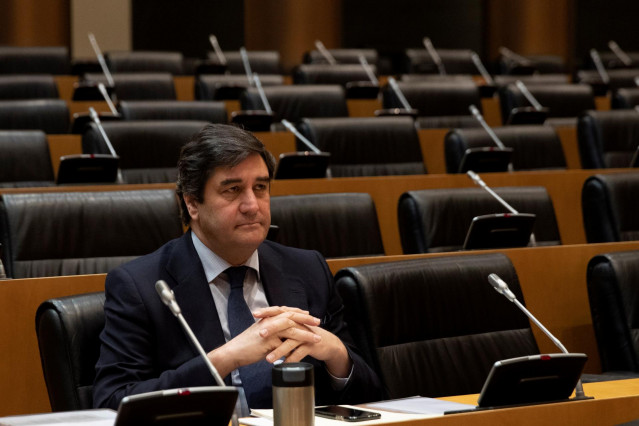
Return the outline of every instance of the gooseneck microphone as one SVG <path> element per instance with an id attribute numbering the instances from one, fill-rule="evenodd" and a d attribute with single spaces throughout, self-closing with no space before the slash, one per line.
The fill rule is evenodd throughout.
<path id="1" fill-rule="evenodd" d="M 488 134 L 491 138 L 497 147 L 503 151 L 508 149 L 499 138 L 493 130 L 486 122 L 484 118 L 479 110 L 475 105 L 471 104 L 469 107 L 469 110 L 475 119 L 479 122 L 482 127 Z M 512 162 L 508 162 L 508 171 L 514 171 L 513 167 Z"/>
<path id="2" fill-rule="evenodd" d="M 214 52 L 218 60 L 221 65 L 227 65 L 227 61 L 225 56 L 220 46 L 216 36 L 211 34 L 210 36 L 209 34 L 209 41 L 212 46 L 214 50 Z"/>
<path id="3" fill-rule="evenodd" d="M 632 60 L 626 52 L 625 53 L 613 39 L 608 42 L 608 46 L 610 49 L 617 57 L 626 67 L 631 67 L 632 65 Z"/>
<path id="4" fill-rule="evenodd" d="M 540 111 L 544 108 L 532 94 L 521 80 L 517 80 L 515 83 L 516 86 L 527 100 L 529 101 L 535 110 Z"/>
<path id="5" fill-rule="evenodd" d="M 292 123 L 285 119 L 282 119 L 282 124 L 291 132 L 303 143 L 313 152 L 318 154 L 322 152 L 303 135 L 298 131 Z"/>
<path id="6" fill-rule="evenodd" d="M 328 50 L 320 40 L 316 40 L 314 44 L 320 53 L 328 63 L 328 64 L 333 65 L 337 65 L 338 63 L 334 56 Z"/>
<path id="7" fill-rule="evenodd" d="M 395 94 L 402 105 L 403 108 L 407 110 L 412 110 L 412 108 L 405 97 L 403 93 L 399 87 L 394 77 L 389 77 L 388 79 L 388 83 Z"/>
<path id="8" fill-rule="evenodd" d="M 508 284 L 501 279 L 497 274 L 491 273 L 488 277 L 489 282 L 497 292 L 503 295 L 511 302 L 512 302 L 538 326 L 542 331 L 563 353 L 568 354 L 569 352 L 561 342 L 524 306 L 518 301 L 516 296 L 509 288 Z M 582 399 L 587 398 L 584 393 L 581 379 L 579 379 L 575 388 L 575 399 Z"/>
<path id="9" fill-rule="evenodd" d="M 423 37 L 423 44 L 431 58 L 437 67 L 439 75 L 446 75 L 446 71 L 443 63 L 439 55 L 433 45 L 429 37 Z"/>
<path id="10" fill-rule="evenodd" d="M 607 85 L 610 83 L 610 77 L 607 71 L 604 66 L 600 56 L 598 52 L 594 49 L 590 49 L 589 53 L 594 65 L 596 70 L 600 77 L 603 83 Z"/>
<path id="11" fill-rule="evenodd" d="M 101 50 L 93 33 L 89 32 L 88 37 L 91 45 L 93 49 L 103 73 L 105 76 L 110 87 L 114 87 L 114 80 L 108 68 L 105 60 Z"/>

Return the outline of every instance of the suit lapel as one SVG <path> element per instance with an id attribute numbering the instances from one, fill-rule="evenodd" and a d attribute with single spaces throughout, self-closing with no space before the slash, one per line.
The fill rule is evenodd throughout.
<path id="1" fill-rule="evenodd" d="M 297 307 L 301 309 L 308 309 L 307 295 L 305 291 L 305 287 L 299 276 L 293 276 L 289 274 L 284 266 L 288 262 L 294 261 L 294 259 L 288 259 L 281 256 L 281 254 L 275 251 L 266 243 L 262 243 L 258 249 L 258 253 L 260 261 L 260 275 L 266 294 L 268 302 L 272 306 L 282 306 Z"/>

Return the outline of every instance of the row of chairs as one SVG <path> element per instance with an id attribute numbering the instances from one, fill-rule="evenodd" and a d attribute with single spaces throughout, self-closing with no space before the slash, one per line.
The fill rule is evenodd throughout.
<path id="1" fill-rule="evenodd" d="M 183 233 L 175 194 L 170 190 L 133 190 L 123 191 L 16 194 L 4 194 L 0 206 L 0 235 L 4 250 L 3 259 L 8 277 L 17 278 L 103 273 L 130 259 L 153 251 L 161 245 Z M 369 194 L 361 193 L 304 194 L 271 197 L 272 222 L 278 230 L 271 238 L 286 245 L 317 250 L 328 258 L 384 255 L 384 250 L 376 208 Z M 505 208 L 480 188 L 459 188 L 408 191 L 401 196 L 398 203 L 398 224 L 404 254 L 455 251 L 462 249 L 472 220 L 477 216 L 504 212 Z M 632 241 L 639 236 L 639 221 L 634 214 L 639 186 L 639 174 L 595 175 L 585 183 L 583 194 L 583 215 L 588 242 Z M 561 241 L 552 201 L 544 187 L 496 187 L 495 192 L 520 212 L 534 214 L 536 218 L 533 229 L 537 245 L 558 245 Z"/>
<path id="2" fill-rule="evenodd" d="M 345 305 L 345 316 L 350 332 L 367 362 L 378 374 L 383 384 L 387 398 L 392 399 L 419 395 L 431 397 L 479 393 L 494 361 L 540 353 L 528 319 L 488 284 L 487 275 L 495 273 L 505 280 L 520 302 L 525 303 L 516 270 L 506 255 L 497 253 L 395 261 L 343 268 L 335 274 L 336 285 Z M 94 367 L 99 351 L 99 335 L 104 325 L 104 292 L 97 292 L 48 300 L 41 304 L 36 314 L 36 328 L 43 371 L 53 412 L 91 408 Z M 636 308 L 639 304 L 637 286 L 639 278 L 639 251 L 600 254 L 590 261 L 587 274 L 587 285 L 594 327 L 603 371 L 629 375 L 639 373 L 639 347 L 633 336 L 637 331 Z"/>

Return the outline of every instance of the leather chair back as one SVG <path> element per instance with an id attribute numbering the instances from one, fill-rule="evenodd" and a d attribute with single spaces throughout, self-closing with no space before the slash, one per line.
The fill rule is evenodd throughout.
<path id="1" fill-rule="evenodd" d="M 603 372 L 624 371 L 639 372 L 639 251 L 634 251 L 603 254 L 596 256 L 589 261 L 587 273 L 587 283 L 591 314 Z"/>
<path id="2" fill-rule="evenodd" d="M 293 72 L 293 80 L 294 84 L 338 84 L 344 86 L 350 82 L 357 82 L 362 81 L 369 82 L 370 80 L 366 71 L 361 64 L 346 64 L 340 65 L 318 64 L 303 64 L 296 67 Z M 371 71 L 376 74 L 376 69 L 375 65 L 370 65 Z"/>
<path id="3" fill-rule="evenodd" d="M 183 232 L 177 200 L 173 190 L 136 190 L 129 191 L 11 194 L 3 194 L 0 206 L 0 234 L 3 250 L 3 261 L 8 276 L 14 278 L 25 278 L 98 273 L 105 273 L 114 267 L 134 258 L 152 252 L 171 239 L 181 236 Z"/>
<path id="4" fill-rule="evenodd" d="M 611 100 L 611 107 L 614 109 L 626 109 L 635 108 L 639 103 L 639 88 L 635 87 L 628 87 L 626 88 L 622 88 L 613 92 Z"/>
<path id="5" fill-rule="evenodd" d="M 271 197 L 271 223 L 280 227 L 275 241 L 282 244 L 299 248 L 318 250 L 326 258 L 372 255 L 384 255 L 384 250 L 375 206 L 369 194 L 349 193 L 334 193 L 332 194 L 316 194 L 281 196 Z"/>
<path id="6" fill-rule="evenodd" d="M 93 408 L 92 390 L 95 373 L 95 365 L 99 357 L 100 343 L 99 335 L 103 329 L 105 321 L 103 307 L 105 299 L 104 292 L 98 292 L 51 299 L 42 303 L 36 313 L 36 329 L 43 372 L 51 406 L 53 412 L 89 409 Z"/>
<path id="7" fill-rule="evenodd" d="M 6 100 L 29 99 L 57 99 L 59 96 L 56 81 L 52 75 L 14 75 L 6 76 L 0 75 L 0 99 Z"/>
<path id="8" fill-rule="evenodd" d="M 329 53 L 334 57 L 338 64 L 360 64 L 359 56 L 363 55 L 367 62 L 371 65 L 377 65 L 379 58 L 378 52 L 374 49 L 359 49 L 343 48 L 341 49 L 328 49 Z M 308 64 L 327 64 L 328 62 L 319 50 L 310 50 L 312 51 L 305 52 L 303 56 L 303 63 Z"/>
<path id="9" fill-rule="evenodd" d="M 175 182 L 177 172 L 176 167 L 181 148 L 186 143 L 207 124 L 207 122 L 190 120 L 160 121 L 115 121 L 101 123 L 115 151 L 120 158 L 119 164 L 125 183 L 150 183 Z M 83 152 L 89 154 L 110 154 L 107 146 L 95 123 L 90 123 L 82 137 Z"/>
<path id="10" fill-rule="evenodd" d="M 299 121 L 303 118 L 334 117 L 348 117 L 348 112 L 344 88 L 338 85 L 284 85 L 264 87 L 264 91 L 270 105 L 278 121 L 285 119 L 294 123 Z M 240 97 L 241 110 L 263 110 L 264 106 L 256 88 L 248 88 Z"/>
<path id="11" fill-rule="evenodd" d="M 203 101 L 122 101 L 119 105 L 119 109 L 123 119 L 128 121 L 155 120 L 184 120 L 207 121 L 213 123 L 228 123 L 228 117 L 226 107 L 223 102 Z"/>
<path id="12" fill-rule="evenodd" d="M 583 168 L 606 168 L 629 167 L 639 142 L 639 114 L 633 110 L 612 110 L 610 111 L 588 111 L 579 117 L 577 131 L 579 152 Z"/>
<path id="13" fill-rule="evenodd" d="M 614 101 L 614 94 L 618 89 L 625 88 L 636 88 L 635 79 L 639 74 L 637 69 L 615 69 L 613 70 L 608 70 L 607 72 L 609 79 L 607 86 L 613 93 L 613 103 Z M 576 77 L 577 82 L 587 84 L 597 83 L 601 84 L 602 81 L 599 72 L 595 70 L 579 70 Z"/>
<path id="14" fill-rule="evenodd" d="M 478 73 L 471 56 L 475 52 L 465 49 L 436 49 L 437 53 L 440 57 L 443 65 L 447 74 L 467 74 L 474 75 Z M 411 48 L 405 50 L 404 63 L 405 73 L 428 74 L 435 74 L 439 72 L 438 68 L 427 51 L 423 48 Z"/>
<path id="15" fill-rule="evenodd" d="M 551 169 L 566 169 L 566 162 L 560 139 L 555 129 L 549 126 L 520 126 L 509 126 L 492 128 L 498 138 L 506 147 L 513 148 L 512 164 L 514 170 Z M 466 149 L 484 147 L 496 147 L 495 143 L 487 132 L 482 128 L 476 129 L 453 129 L 446 134 L 444 142 L 447 173 L 457 173 Z"/>
<path id="16" fill-rule="evenodd" d="M 320 150 L 331 154 L 330 163 L 332 177 L 388 175 L 417 174 L 426 173 L 417 132 L 414 122 L 410 117 L 371 117 L 369 118 L 328 118 L 304 119 L 299 126 L 300 132 L 312 142 Z M 299 141 L 297 149 L 302 151 L 306 149 Z"/>
<path id="17" fill-rule="evenodd" d="M 639 240 L 639 196 L 639 173 L 621 173 L 606 175 L 596 175 L 589 178 L 585 181 L 582 191 L 582 209 L 585 233 L 588 243 L 613 242 Z"/>
<path id="18" fill-rule="evenodd" d="M 531 72 L 535 71 L 541 74 L 557 74 L 566 72 L 566 65 L 563 58 L 561 56 L 553 55 L 524 55 L 526 62 L 517 61 L 505 56 L 501 55 L 499 56 L 497 66 L 498 66 L 499 74 L 511 74 L 518 73 L 517 68 L 519 68 L 523 65 L 529 68 Z"/>
<path id="19" fill-rule="evenodd" d="M 175 75 L 183 74 L 183 54 L 179 52 L 143 51 L 115 51 L 105 53 L 105 58 L 109 70 L 113 73 L 153 73 L 157 72 Z"/>
<path id="20" fill-rule="evenodd" d="M 507 209 L 481 188 L 464 188 L 442 189 L 408 191 L 400 197 L 398 208 L 398 218 L 402 247 L 405 254 L 436 252 L 460 250 L 463 246 L 467 232 L 474 216 L 497 213 L 508 213 Z M 536 218 L 533 230 L 537 245 L 553 245 L 562 244 L 552 202 L 545 188 L 541 187 L 503 187 L 492 189 L 520 213 L 534 213 Z"/>
<path id="21" fill-rule="evenodd" d="M 491 273 L 496 273 L 507 282 L 520 301 L 524 303 L 516 272 L 509 259 L 504 254 L 482 254 L 476 255 L 432 258 L 370 264 L 342 269 L 335 276 L 337 289 L 344 302 L 345 320 L 358 347 L 382 381 L 390 399 L 419 395 L 429 397 L 479 393 L 493 363 L 498 360 L 539 353 L 527 318 L 510 302 L 492 288 L 486 277 Z"/>
<path id="22" fill-rule="evenodd" d="M 48 134 L 64 134 L 69 132 L 69 111 L 65 100 L 59 99 L 40 99 L 36 100 L 12 100 L 0 101 L 0 130 L 41 130 Z"/>
<path id="23" fill-rule="evenodd" d="M 35 130 L 33 131 L 0 131 L 0 187 L 19 187 L 50 186 L 54 185 L 54 176 L 46 134 L 41 131 Z"/>
<path id="24" fill-rule="evenodd" d="M 119 73 L 113 75 L 114 85 L 114 92 L 118 101 L 129 100 L 177 100 L 174 81 L 172 74 L 156 72 L 150 73 L 140 73 Z M 105 84 L 107 83 L 106 79 L 103 74 L 84 74 L 83 81 L 96 83 L 101 82 Z"/>
<path id="25" fill-rule="evenodd" d="M 282 69 L 280 55 L 278 51 L 247 51 L 249 64 L 253 73 L 264 74 L 282 74 Z M 239 51 L 224 51 L 223 53 L 227 62 L 227 71 L 231 74 L 240 74 L 245 75 L 246 71 Z M 210 50 L 207 55 L 210 60 L 219 64 L 216 54 Z"/>
<path id="26" fill-rule="evenodd" d="M 195 98 L 198 100 L 216 100 L 239 99 L 241 94 L 249 85 L 246 75 L 223 74 L 219 75 L 211 74 L 201 74 L 196 77 L 195 86 Z M 284 84 L 284 79 L 282 75 L 266 74 L 260 74 L 259 76 L 262 86 L 275 86 Z"/>
<path id="27" fill-rule="evenodd" d="M 0 74 L 49 74 L 64 75 L 69 74 L 71 69 L 68 48 L 64 46 L 36 47 L 9 46 L 0 46 Z"/>

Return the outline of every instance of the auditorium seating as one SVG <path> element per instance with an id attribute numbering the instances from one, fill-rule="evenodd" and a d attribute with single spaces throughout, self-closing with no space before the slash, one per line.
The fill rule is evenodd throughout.
<path id="1" fill-rule="evenodd" d="M 239 99 L 241 94 L 245 89 L 253 84 L 249 82 L 246 75 L 226 74 L 203 74 L 197 76 L 195 82 L 195 99 L 200 100 L 234 100 Z M 284 84 L 284 79 L 282 75 L 264 74 L 260 74 L 259 77 L 262 86 L 275 86 Z"/>
<path id="2" fill-rule="evenodd" d="M 517 79 L 521 81 L 526 85 L 547 84 L 570 84 L 570 76 L 566 74 L 534 74 L 530 75 L 496 75 L 493 77 L 495 84 L 500 87 L 516 83 Z"/>
<path id="3" fill-rule="evenodd" d="M 135 50 L 133 51 L 114 51 L 108 52 L 104 55 L 109 71 L 114 74 L 121 73 L 168 73 L 174 75 L 179 75 L 183 74 L 183 55 L 179 52 L 157 51 L 145 51 Z"/>
<path id="4" fill-rule="evenodd" d="M 398 218 L 401 241 L 404 254 L 451 251 L 460 250 L 463 246 L 472 219 L 477 216 L 498 213 L 508 213 L 510 212 L 482 188 L 454 188 L 448 189 L 417 190 L 404 193 L 399 199 Z M 536 215 L 533 231 L 537 245 L 551 245 L 562 244 L 552 202 L 545 188 L 541 187 L 500 187 L 493 190 L 520 213 L 531 213 Z"/>
<path id="5" fill-rule="evenodd" d="M 639 74 L 639 69 L 615 69 L 607 71 L 609 79 L 608 88 L 614 91 L 621 88 L 632 88 L 636 87 L 635 79 Z M 576 81 L 580 83 L 590 84 L 595 83 L 602 84 L 602 79 L 598 71 L 592 70 L 580 70 L 577 74 Z"/>
<path id="6" fill-rule="evenodd" d="M 0 46 L 0 74 L 49 74 L 62 75 L 69 74 L 70 70 L 70 61 L 68 48 L 64 46 L 36 47 L 15 46 Z"/>
<path id="7" fill-rule="evenodd" d="M 639 142 L 639 112 L 632 110 L 612 110 L 610 111 L 587 111 L 579 117 L 577 129 L 578 144 L 582 167 L 587 169 L 592 168 L 604 168 L 629 167 Z"/>
<path id="8" fill-rule="evenodd" d="M 336 60 L 338 64 L 360 64 L 360 56 L 364 56 L 369 65 L 377 65 L 379 58 L 378 52 L 374 49 L 338 48 L 340 49 L 327 49 L 329 53 Z M 308 64 L 325 64 L 329 63 L 319 50 L 310 50 L 312 51 L 305 52 L 303 56 L 303 63 Z"/>
<path id="9" fill-rule="evenodd" d="M 330 194 L 315 194 L 280 196 L 271 197 L 271 223 L 279 227 L 275 241 L 293 247 L 317 250 L 326 258 L 349 257 L 384 254 L 379 225 L 374 203 L 369 194 L 349 193 L 334 193 Z"/>
<path id="10" fill-rule="evenodd" d="M 253 73 L 264 74 L 281 74 L 282 70 L 279 51 L 249 51 L 247 53 L 250 68 Z M 245 74 L 246 71 L 239 51 L 224 51 L 223 54 L 226 60 L 227 70 L 230 74 Z M 215 53 L 211 51 L 207 54 L 210 61 L 220 63 Z"/>
<path id="11" fill-rule="evenodd" d="M 512 164 L 514 170 L 550 169 L 561 168 L 566 168 L 566 161 L 558 134 L 552 127 L 539 125 L 531 126 L 521 125 L 523 126 L 508 126 L 493 128 L 494 132 L 500 141 L 507 147 L 513 149 Z M 483 129 L 453 129 L 446 134 L 445 141 L 446 168 L 448 173 L 458 173 L 464 155 L 467 149 L 483 147 L 496 147 L 495 143 L 488 133 Z"/>
<path id="12" fill-rule="evenodd" d="M 125 191 L 11 194 L 3 194 L 0 206 L 0 234 L 3 250 L 3 261 L 8 277 L 23 278 L 100 273 L 106 273 L 112 268 L 136 257 L 152 252 L 171 239 L 179 237 L 183 233 L 177 200 L 173 190 L 135 190 Z"/>
<path id="13" fill-rule="evenodd" d="M 603 372 L 639 372 L 639 344 L 637 338 L 639 331 L 639 251 L 627 251 L 597 255 L 591 259 L 588 265 L 587 278 L 587 286 L 593 325 Z"/>
<path id="14" fill-rule="evenodd" d="M 114 93 L 118 101 L 127 100 L 176 100 L 176 94 L 173 76 L 168 73 L 153 72 L 155 73 L 119 73 L 113 75 L 114 85 Z M 99 74 L 85 74 L 82 79 L 83 82 L 96 84 L 100 82 L 107 84 L 106 76 Z"/>
<path id="15" fill-rule="evenodd" d="M 62 411 L 93 409 L 92 387 L 95 375 L 95 365 L 99 357 L 100 343 L 99 335 L 105 324 L 103 305 L 105 300 L 104 292 L 98 292 L 50 299 L 40 305 L 36 313 L 36 331 L 42 368 L 52 411 L 57 412 Z"/>
<path id="16" fill-rule="evenodd" d="M 54 99 L 59 97 L 56 81 L 52 75 L 38 75 L 34 74 L 28 75 L 0 75 L 0 99 L 7 100 L 30 99 Z"/>
<path id="17" fill-rule="evenodd" d="M 480 73 L 472 60 L 471 55 L 475 52 L 465 49 L 441 49 L 437 48 L 436 52 L 440 57 L 445 70 L 446 74 L 462 74 L 475 75 Z M 405 73 L 425 74 L 434 74 L 439 72 L 438 68 L 428 51 L 424 48 L 411 48 L 404 51 L 404 69 Z"/>
<path id="18" fill-rule="evenodd" d="M 611 101 L 611 107 L 614 109 L 626 109 L 635 108 L 639 103 L 639 87 L 629 87 L 617 90 L 612 94 Z"/>
<path id="19" fill-rule="evenodd" d="M 367 72 L 361 64 L 342 64 L 338 65 L 320 64 L 303 64 L 296 67 L 293 71 L 293 82 L 296 84 L 338 84 L 344 86 L 348 83 L 355 82 L 370 82 Z M 369 67 L 373 74 L 376 74 L 376 68 L 374 64 Z"/>
<path id="20" fill-rule="evenodd" d="M 204 101 L 123 101 L 119 103 L 118 108 L 124 120 L 186 120 L 207 121 L 213 123 L 227 123 L 228 119 L 226 108 L 224 102 Z"/>
<path id="21" fill-rule="evenodd" d="M 637 213 L 639 205 L 639 173 L 632 173 L 600 174 L 591 177 L 585 181 L 582 193 L 582 210 L 585 233 L 588 243 L 594 243 L 624 241 L 639 240 L 639 217 Z"/>
<path id="22" fill-rule="evenodd" d="M 477 127 L 481 125 L 470 115 L 469 106 L 474 104 L 481 112 L 481 101 L 478 87 L 471 81 L 447 79 L 443 81 L 397 82 L 397 84 L 411 108 L 418 111 L 418 123 L 420 128 L 443 128 L 466 127 Z M 403 108 L 403 106 L 390 86 L 386 85 L 382 90 L 383 100 L 383 108 Z"/>
<path id="23" fill-rule="evenodd" d="M 417 174 L 426 173 L 417 132 L 414 122 L 410 117 L 372 117 L 368 118 L 327 118 L 305 119 L 298 126 L 301 133 L 320 150 L 331 154 L 330 165 L 332 177 L 342 177 L 388 175 Z M 309 149 L 298 141 L 297 150 L 302 151 Z"/>
<path id="24" fill-rule="evenodd" d="M 205 126 L 208 122 L 188 120 L 176 120 L 168 121 L 148 120 L 146 121 L 114 121 L 102 123 L 104 130 L 120 160 L 120 166 L 124 183 L 146 183 L 175 182 L 177 172 L 176 168 L 181 147 Z M 82 137 L 82 148 L 84 154 L 109 154 L 110 152 L 106 143 L 95 123 L 90 123 Z"/>
<path id="25" fill-rule="evenodd" d="M 46 135 L 43 131 L 36 130 L 32 131 L 0 131 L 0 188 L 15 187 L 27 187 L 50 186 L 54 185 L 54 177 Z"/>
<path id="26" fill-rule="evenodd" d="M 535 72 L 543 74 L 558 74 L 566 72 L 566 68 L 563 60 L 560 56 L 554 55 L 518 55 L 523 60 L 517 60 L 518 58 L 501 54 L 498 59 L 498 74 L 531 74 Z"/>
<path id="27" fill-rule="evenodd" d="M 538 349 L 527 318 L 511 303 L 493 289 L 487 280 L 488 274 L 495 273 L 507 282 L 520 301 L 524 303 L 516 271 L 508 258 L 502 254 L 475 255 L 408 260 L 349 267 L 338 271 L 335 278 L 338 291 L 345 304 L 344 314 L 351 335 L 370 366 L 377 371 L 390 399 L 419 395 L 429 397 L 479 393 L 493 363 L 499 360 L 538 353 Z"/>
<path id="28" fill-rule="evenodd" d="M 626 66 L 614 52 L 606 50 L 607 51 L 597 51 L 601 59 L 602 63 L 606 69 L 613 69 L 626 68 Z M 625 51 L 631 60 L 631 67 L 635 68 L 639 66 L 639 52 L 635 51 Z M 595 68 L 591 55 L 587 55 L 585 62 L 585 67 L 589 69 L 595 69 Z"/>
<path id="29" fill-rule="evenodd" d="M 6 100 L 0 101 L 0 130 L 41 130 L 48 134 L 61 134 L 69 132 L 69 111 L 66 102 L 61 99 L 37 99 L 35 100 Z"/>

